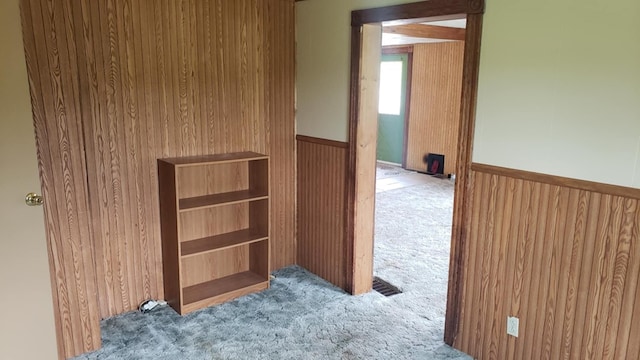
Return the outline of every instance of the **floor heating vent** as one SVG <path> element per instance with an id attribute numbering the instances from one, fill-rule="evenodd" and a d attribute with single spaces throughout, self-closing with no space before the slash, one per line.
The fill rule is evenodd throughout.
<path id="1" fill-rule="evenodd" d="M 402 291 L 397 287 L 383 280 L 378 277 L 374 277 L 373 282 L 373 289 L 383 295 L 388 297 L 394 295 L 402 293 Z"/>

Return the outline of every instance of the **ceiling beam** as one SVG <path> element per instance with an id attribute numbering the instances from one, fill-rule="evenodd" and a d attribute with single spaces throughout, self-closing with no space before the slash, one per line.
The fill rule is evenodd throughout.
<path id="1" fill-rule="evenodd" d="M 383 26 L 383 33 L 396 34 L 419 38 L 439 39 L 446 40 L 459 40 L 461 41 L 465 39 L 465 29 L 431 25 L 419 24 L 405 24 L 407 25 Z"/>

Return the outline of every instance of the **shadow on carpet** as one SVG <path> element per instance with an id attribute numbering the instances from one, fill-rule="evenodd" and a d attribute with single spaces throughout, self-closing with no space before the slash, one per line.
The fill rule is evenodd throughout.
<path id="1" fill-rule="evenodd" d="M 432 320 L 427 317 L 417 315 L 405 307 L 411 295 L 403 294 L 388 298 L 374 292 L 360 296 L 351 296 L 300 267 L 294 266 L 275 271 L 271 288 L 260 293 L 249 295 L 227 303 L 198 311 L 182 317 L 168 307 L 158 308 L 147 314 L 132 312 L 107 319 L 102 322 L 103 348 L 99 351 L 81 356 L 74 359 L 336 359 L 469 359 L 465 355 L 443 344 L 440 339 L 433 339 Z"/>

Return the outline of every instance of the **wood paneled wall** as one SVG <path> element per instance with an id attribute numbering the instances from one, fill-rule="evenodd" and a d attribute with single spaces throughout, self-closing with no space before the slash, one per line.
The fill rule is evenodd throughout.
<path id="1" fill-rule="evenodd" d="M 101 344 L 100 329 L 100 311 L 97 300 L 96 272 L 89 213 L 87 177 L 82 123 L 74 120 L 79 116 L 77 84 L 75 73 L 71 77 L 73 56 L 68 50 L 74 39 L 63 31 L 59 34 L 54 30 L 63 28 L 64 18 L 61 2 L 51 3 L 36 1 L 21 1 L 21 11 L 25 49 L 36 137 L 38 163 L 44 200 L 45 227 L 47 234 L 47 244 L 54 303 L 54 314 L 59 358 L 63 358 L 99 348 Z M 29 271 L 29 269 L 16 269 L 16 271 Z"/>
<path id="2" fill-rule="evenodd" d="M 297 195 L 298 213 L 297 217 L 298 225 L 298 264 L 339 287 L 346 289 L 347 245 L 345 241 L 345 187 L 347 144 L 343 143 L 306 137 L 298 135 L 297 148 L 298 176 L 297 181 L 298 188 Z"/>
<path id="3" fill-rule="evenodd" d="M 611 186 L 482 165 L 474 164 L 472 168 L 472 216 L 466 244 L 462 310 L 455 347 L 479 359 L 640 359 L 640 243 L 640 190 Z M 506 335 L 506 316 L 515 316 L 520 319 L 519 338 Z"/>
<path id="4" fill-rule="evenodd" d="M 449 174 L 456 172 L 458 149 L 458 135 L 460 119 L 460 104 L 462 92 L 462 84 L 464 48 L 464 42 L 460 41 L 422 44 L 414 44 L 411 92 L 411 98 L 407 136 L 407 154 L 406 165 L 408 169 L 425 171 L 426 165 L 423 161 L 424 155 L 428 153 L 445 154 L 445 166 L 444 173 Z"/>
<path id="5" fill-rule="evenodd" d="M 75 355 L 100 346 L 98 319 L 134 309 L 146 298 L 163 298 L 156 158 L 242 151 L 254 151 L 271 155 L 272 264 L 275 269 L 295 262 L 294 25 L 294 0 L 22 0 L 22 11 L 25 45 L 45 199 L 52 271 L 56 295 L 57 321 L 65 356 Z"/>
<path id="6" fill-rule="evenodd" d="M 297 263 L 296 214 L 296 181 L 295 99 L 295 23 L 294 2 L 290 0 L 258 0 L 264 9 L 262 30 L 264 41 L 263 47 L 265 66 L 265 117 L 268 122 L 270 166 L 270 200 L 271 222 L 270 232 L 271 266 L 273 270 Z"/>

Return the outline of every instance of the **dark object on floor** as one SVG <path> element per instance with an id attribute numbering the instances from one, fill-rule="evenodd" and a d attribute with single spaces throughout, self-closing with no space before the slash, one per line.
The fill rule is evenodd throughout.
<path id="1" fill-rule="evenodd" d="M 373 289 L 383 295 L 388 297 L 394 295 L 402 293 L 400 289 L 393 285 L 383 280 L 378 277 L 374 277 L 373 282 Z"/>
<path id="2" fill-rule="evenodd" d="M 427 168 L 426 173 L 430 175 L 443 174 L 444 166 L 445 156 L 441 154 L 437 154 L 429 153 L 422 160 L 427 164 Z"/>

